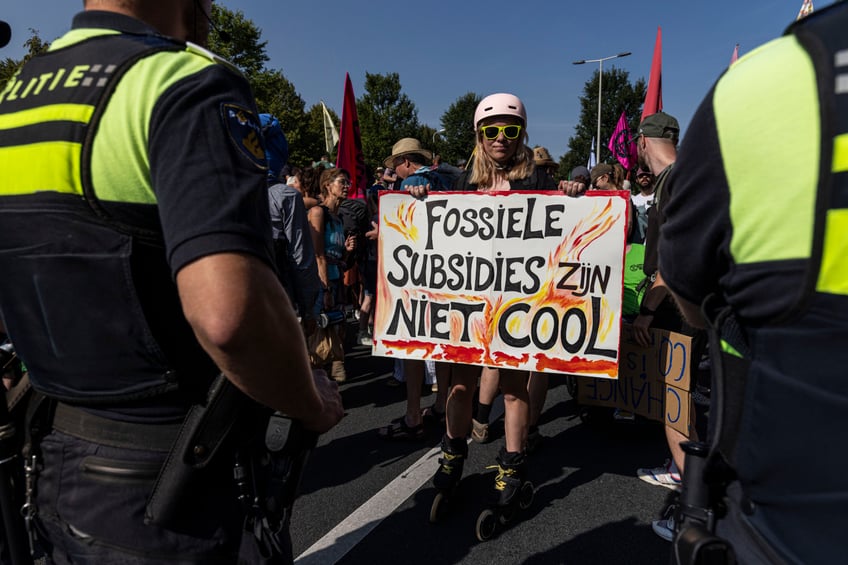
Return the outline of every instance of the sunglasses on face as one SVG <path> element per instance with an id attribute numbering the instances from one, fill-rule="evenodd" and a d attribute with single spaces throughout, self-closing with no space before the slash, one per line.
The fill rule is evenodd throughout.
<path id="1" fill-rule="evenodd" d="M 504 136 L 507 140 L 514 140 L 518 138 L 523 127 L 519 125 L 510 125 L 500 126 L 490 125 L 481 127 L 480 130 L 486 140 L 493 140 L 497 138 L 502 131 Z"/>
<path id="2" fill-rule="evenodd" d="M 351 182 L 349 180 L 342 178 L 336 178 L 334 182 L 338 182 L 341 186 L 346 188 L 351 186 Z"/>

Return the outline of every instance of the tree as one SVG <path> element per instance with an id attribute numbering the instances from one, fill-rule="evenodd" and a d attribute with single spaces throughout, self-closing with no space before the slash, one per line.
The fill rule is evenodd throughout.
<path id="1" fill-rule="evenodd" d="M 261 30 L 240 11 L 233 12 L 225 7 L 213 3 L 211 16 L 216 25 L 210 31 L 209 48 L 239 68 L 247 79 L 256 100 L 258 110 L 262 113 L 271 113 L 278 117 L 289 144 L 289 161 L 296 165 L 310 164 L 316 153 L 317 139 L 323 139 L 322 129 L 315 130 L 309 117 L 305 111 L 305 102 L 280 69 L 269 69 L 264 66 L 269 60 L 266 51 L 267 41 L 261 41 Z M 223 38 L 218 30 L 226 30 L 227 37 Z"/>
<path id="2" fill-rule="evenodd" d="M 613 67 L 603 71 L 601 121 L 601 146 L 600 155 L 596 156 L 598 162 L 615 162 L 614 158 L 607 147 L 609 139 L 615 128 L 622 110 L 625 111 L 631 131 L 636 131 L 641 115 L 641 109 L 646 91 L 646 82 L 641 78 L 631 85 L 627 71 Z M 599 74 L 596 70 L 592 78 L 585 83 L 583 94 L 580 98 L 581 111 L 578 123 L 575 127 L 575 134 L 569 140 L 569 150 L 560 160 L 558 173 L 561 178 L 567 178 L 573 168 L 578 165 L 586 165 L 588 159 L 593 138 L 597 136 L 598 112 L 598 84 Z"/>
<path id="3" fill-rule="evenodd" d="M 482 97 L 475 93 L 469 92 L 456 100 L 444 113 L 441 118 L 441 125 L 446 130 L 440 152 L 445 162 L 455 164 L 460 159 L 468 159 L 475 146 L 475 130 L 473 122 L 474 112 Z"/>
<path id="4" fill-rule="evenodd" d="M 11 58 L 6 58 L 0 62 L 0 87 L 4 86 L 9 79 L 30 59 L 34 56 L 48 49 L 50 44 L 42 40 L 35 29 L 29 28 L 30 36 L 22 45 L 28 49 L 27 54 L 20 60 L 15 60 Z"/>
<path id="5" fill-rule="evenodd" d="M 382 162 L 390 153 L 394 143 L 404 137 L 415 137 L 421 134 L 416 107 L 406 94 L 401 94 L 401 85 L 398 73 L 380 74 L 373 74 L 366 72 L 365 93 L 356 103 L 362 139 L 362 148 L 366 164 L 372 167 Z M 428 141 L 419 139 L 426 147 Z"/>
<path id="6" fill-rule="evenodd" d="M 211 20 L 216 24 L 210 31 L 208 46 L 210 50 L 234 64 L 251 80 L 253 76 L 265 70 L 265 65 L 269 60 L 266 51 L 267 41 L 261 41 L 261 30 L 250 20 L 245 18 L 243 12 L 239 11 L 235 12 L 217 4 L 212 4 Z M 221 36 L 220 30 L 226 30 L 226 42 Z"/>

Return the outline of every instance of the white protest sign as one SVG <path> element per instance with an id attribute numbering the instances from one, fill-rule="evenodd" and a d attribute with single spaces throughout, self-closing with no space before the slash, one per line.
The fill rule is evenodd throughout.
<path id="1" fill-rule="evenodd" d="M 432 193 L 420 201 L 404 193 L 382 193 L 380 199 L 379 259 L 374 354 L 598 377 L 615 378 L 618 372 L 626 217 L 629 203 L 627 192 L 592 192 L 575 199 L 553 192 L 494 192 Z"/>

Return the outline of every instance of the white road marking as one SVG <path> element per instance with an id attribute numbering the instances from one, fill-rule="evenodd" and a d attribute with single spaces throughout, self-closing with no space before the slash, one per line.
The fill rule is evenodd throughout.
<path id="1" fill-rule="evenodd" d="M 386 518 L 392 514 L 397 508 L 433 477 L 438 467 L 438 458 L 442 449 L 438 446 L 431 449 L 412 465 L 300 555 L 295 558 L 295 565 L 328 565 L 336 563 L 362 540 Z M 490 418 L 490 422 L 499 419 L 503 414 L 503 403 L 495 401 Z"/>

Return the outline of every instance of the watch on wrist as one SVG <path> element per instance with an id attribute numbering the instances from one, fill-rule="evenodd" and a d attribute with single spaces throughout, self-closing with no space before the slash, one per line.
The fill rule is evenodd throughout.
<path id="1" fill-rule="evenodd" d="M 654 316 L 657 310 L 649 308 L 643 304 L 641 304 L 639 310 L 639 314 L 643 316 Z"/>

